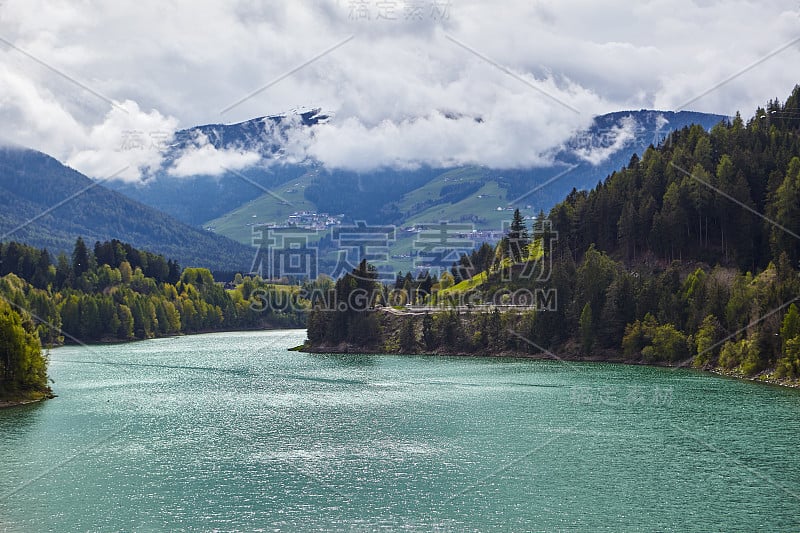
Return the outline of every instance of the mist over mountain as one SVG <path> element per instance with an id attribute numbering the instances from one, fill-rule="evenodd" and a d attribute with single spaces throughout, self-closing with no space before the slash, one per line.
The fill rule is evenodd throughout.
<path id="1" fill-rule="evenodd" d="M 590 188 L 651 144 L 663 143 L 671 132 L 696 123 L 707 129 L 726 117 L 695 112 L 624 111 L 596 117 L 591 128 L 578 133 L 552 153 L 550 166 L 525 169 L 494 169 L 482 167 L 435 168 L 379 168 L 368 173 L 326 168 L 297 148 L 317 128 L 334 119 L 318 109 L 262 117 L 235 124 L 210 124 L 178 131 L 164 153 L 160 169 L 146 182 L 139 184 L 109 180 L 99 184 L 41 152 L 17 148 L 0 149 L 0 200 L 12 208 L 0 214 L 0 229 L 14 239 L 55 251 L 69 251 L 77 235 L 89 241 L 117 238 L 188 264 L 227 270 L 249 270 L 252 258 L 251 245 L 253 224 L 285 224 L 290 214 L 302 211 L 342 215 L 344 224 L 360 220 L 375 224 L 392 224 L 400 227 L 445 220 L 472 224 L 476 230 L 499 231 L 509 206 L 520 206 L 528 217 L 551 207 L 573 188 Z M 393 255 L 410 258 L 410 243 L 392 243 Z"/>
<path id="2" fill-rule="evenodd" d="M 347 219 L 383 223 L 402 224 L 408 215 L 398 205 L 404 196 L 444 174 L 462 167 L 435 167 L 420 165 L 415 168 L 380 168 L 367 172 L 326 168 L 303 152 L 302 143 L 319 127 L 336 120 L 318 109 L 263 117 L 231 125 L 211 124 L 180 130 L 167 150 L 160 170 L 144 183 L 112 182 L 111 186 L 136 200 L 161 210 L 189 224 L 200 225 L 217 218 L 265 194 L 275 194 L 284 185 L 305 175 L 313 175 L 302 195 L 320 211 L 344 214 Z M 651 144 L 658 145 L 672 132 L 694 123 L 708 129 L 727 117 L 720 115 L 686 111 L 677 112 L 642 110 L 616 112 L 596 117 L 590 128 L 576 133 L 564 144 L 555 148 L 548 156 L 550 163 L 541 167 L 497 169 L 482 167 L 477 182 L 497 181 L 505 192 L 503 202 L 511 202 L 524 196 L 520 201 L 546 210 L 573 188 L 590 188 L 627 162 L 634 153 L 640 154 Z M 452 120 L 464 118 L 451 116 Z"/>

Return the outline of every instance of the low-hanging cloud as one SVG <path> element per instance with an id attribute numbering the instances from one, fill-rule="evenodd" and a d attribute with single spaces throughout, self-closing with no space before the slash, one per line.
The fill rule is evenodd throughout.
<path id="1" fill-rule="evenodd" d="M 36 85 L 32 79 L 4 65 L 0 65 L 0 119 L 10 126 L 2 134 L 2 142 L 42 150 L 90 176 L 101 178 L 113 177 L 124 180 L 140 180 L 160 165 L 164 148 L 172 139 L 178 122 L 176 118 L 162 115 L 158 110 L 143 111 L 135 102 L 128 100 L 113 103 L 104 116 L 98 117 L 97 123 L 83 122 L 71 112 L 55 93 L 46 88 Z"/>
<path id="2" fill-rule="evenodd" d="M 241 170 L 256 164 L 263 158 L 259 152 L 233 148 L 216 148 L 204 134 L 198 134 L 190 145 L 182 150 L 175 161 L 169 166 L 167 171 L 170 176 L 181 177 L 206 175 L 207 176 L 217 176 L 230 171 Z"/>
<path id="3" fill-rule="evenodd" d="M 128 100 L 116 104 L 108 113 L 102 122 L 89 128 L 84 137 L 84 147 L 77 147 L 67 159 L 66 163 L 90 176 L 99 177 L 113 176 L 121 180 L 134 181 L 152 174 L 160 167 L 164 152 L 172 141 L 178 121 L 173 117 L 166 117 L 154 109 L 148 112 L 140 110 L 135 102 Z"/>
<path id="4" fill-rule="evenodd" d="M 595 166 L 601 164 L 634 140 L 638 134 L 639 125 L 632 115 L 626 115 L 616 124 L 606 130 L 598 132 L 590 137 L 587 142 L 574 148 L 573 153 L 579 158 Z M 661 115 L 657 115 L 656 120 L 656 129 L 660 130 L 668 121 Z"/>
<path id="5" fill-rule="evenodd" d="M 800 47 L 796 44 L 767 59 L 770 53 L 799 37 L 800 7 L 795 0 L 765 0 L 761 2 L 626 1 L 573 2 L 510 0 L 501 7 L 481 0 L 398 2 L 319 0 L 312 2 L 212 2 L 208 0 L 141 0 L 135 3 L 56 3 L 52 0 L 4 0 L 0 16 L 0 35 L 15 47 L 0 47 L 0 112 L 5 140 L 42 150 L 92 176 L 103 177 L 126 166 L 120 179 L 141 180 L 163 163 L 161 148 L 179 128 L 212 123 L 231 123 L 303 106 L 320 107 L 336 117 L 328 124 L 286 135 L 282 158 L 293 161 L 315 159 L 330 167 L 363 170 L 386 166 L 481 164 L 496 167 L 540 166 L 574 132 L 589 125 L 593 115 L 621 109 L 674 109 L 688 104 L 689 109 L 732 115 L 737 109 L 746 113 L 769 98 L 785 96 L 798 80 L 790 66 L 800 60 Z M 176 177 L 254 164 L 254 151 L 198 146 L 169 163 L 170 174 Z M 601 151 L 584 154 L 590 161 L 605 156 Z"/>

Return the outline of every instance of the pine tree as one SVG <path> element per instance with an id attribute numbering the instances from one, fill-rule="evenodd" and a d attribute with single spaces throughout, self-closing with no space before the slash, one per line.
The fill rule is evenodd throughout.
<path id="1" fill-rule="evenodd" d="M 76 241 L 72 256 L 72 271 L 75 278 L 79 278 L 84 273 L 88 271 L 90 267 L 90 260 L 88 250 L 82 238 L 78 237 Z"/>
<path id="2" fill-rule="evenodd" d="M 582 350 L 585 355 L 589 355 L 592 351 L 594 339 L 594 325 L 592 315 L 592 310 L 591 305 L 587 302 L 584 306 L 581 313 L 579 322 L 581 343 Z"/>
<path id="3" fill-rule="evenodd" d="M 800 158 L 794 157 L 790 163 L 784 180 L 776 192 L 769 213 L 778 225 L 771 225 L 770 242 L 774 258 L 777 259 L 783 252 L 787 253 L 792 265 L 796 268 L 800 259 L 800 241 L 797 237 L 800 233 Z"/>
<path id="4" fill-rule="evenodd" d="M 509 256 L 513 262 L 519 262 L 525 259 L 530 241 L 528 230 L 519 209 L 515 209 L 510 227 L 509 226 L 508 238 Z"/>
<path id="5" fill-rule="evenodd" d="M 34 273 L 30 280 L 31 284 L 35 287 L 42 289 L 46 289 L 51 280 L 51 263 L 50 256 L 47 249 L 43 249 L 39 255 L 35 268 Z"/>

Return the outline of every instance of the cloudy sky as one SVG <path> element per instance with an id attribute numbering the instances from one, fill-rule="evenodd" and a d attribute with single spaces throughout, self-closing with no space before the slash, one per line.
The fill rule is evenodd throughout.
<path id="1" fill-rule="evenodd" d="M 104 2 L 93 0 L 0 0 L 0 115 L 4 140 L 42 150 L 90 175 L 103 178 L 120 170 L 121 179 L 135 180 L 160 162 L 159 149 L 175 130 L 205 123 L 231 123 L 294 109 L 318 107 L 335 114 L 335 120 L 295 143 L 296 156 L 314 158 L 330 166 L 363 170 L 382 165 L 479 163 L 496 167 L 527 166 L 545 163 L 548 151 L 600 113 L 623 109 L 699 110 L 729 115 L 741 109 L 745 117 L 771 97 L 785 98 L 800 78 L 800 0 L 716 1 L 708 0 L 605 1 L 365 0 L 248 1 L 158 0 Z M 252 154 L 216 154 L 201 146 L 189 167 L 202 172 L 204 164 L 226 156 L 226 164 L 239 167 L 253 163 Z M 131 135 L 139 136 L 137 149 L 130 149 Z"/>

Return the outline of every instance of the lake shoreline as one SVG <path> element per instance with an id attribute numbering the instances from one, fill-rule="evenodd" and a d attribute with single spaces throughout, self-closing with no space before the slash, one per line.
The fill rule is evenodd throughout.
<path id="1" fill-rule="evenodd" d="M 287 349 L 290 351 L 313 354 L 352 354 L 375 355 L 400 355 L 445 357 L 544 360 L 568 362 L 588 362 L 621 364 L 633 366 L 645 366 L 665 368 L 685 368 L 709 373 L 723 377 L 788 388 L 800 389 L 800 381 L 773 378 L 764 373 L 754 376 L 747 376 L 721 368 L 698 368 L 683 364 L 671 364 L 663 362 L 649 362 L 627 359 L 608 350 L 597 355 L 588 357 L 572 353 L 557 355 L 553 353 L 532 353 L 509 351 L 487 354 L 447 351 L 439 351 L 406 353 L 392 352 L 376 347 L 365 347 L 348 344 L 311 346 L 307 343 Z M 134 343 L 149 340 L 222 333 L 245 333 L 263 331 L 279 331 L 306 330 L 301 327 L 265 327 L 260 328 L 200 331 L 145 339 L 135 339 L 124 341 L 103 341 L 86 345 L 97 346 Z M 36 399 L 10 400 L 0 400 L 0 409 L 11 408 L 41 402 L 58 396 L 52 395 Z M 70 346 L 78 346 L 75 344 L 65 344 L 57 347 Z"/>
<path id="2" fill-rule="evenodd" d="M 127 340 L 113 339 L 106 339 L 91 343 L 82 344 L 89 347 L 100 346 L 110 346 L 128 344 L 157 339 L 166 339 L 208 334 L 223 333 L 234 333 L 239 332 L 244 333 L 261 331 L 296 330 L 303 330 L 306 328 L 290 327 L 292 328 L 274 327 L 259 327 L 261 328 L 212 330 L 205 331 L 198 331 L 161 336 L 144 339 L 131 339 Z M 50 389 L 49 391 L 33 393 L 33 396 L 29 395 L 18 397 L 0 397 L 0 410 L 24 406 L 43 402 L 58 397 Z M 81 344 L 73 343 L 64 343 L 44 348 L 48 351 L 65 347 L 81 346 Z"/>
<path id="3" fill-rule="evenodd" d="M 312 354 L 351 354 L 374 355 L 397 355 L 472 358 L 517 359 L 559 361 L 566 363 L 579 362 L 620 364 L 634 366 L 644 366 L 675 369 L 682 368 L 704 372 L 723 377 L 788 388 L 800 389 L 800 381 L 775 378 L 766 373 L 762 373 L 754 376 L 748 376 L 726 369 L 715 367 L 699 368 L 686 364 L 670 364 L 666 362 L 650 362 L 628 359 L 610 352 L 588 357 L 572 353 L 568 353 L 557 355 L 551 352 L 547 353 L 542 352 L 533 354 L 525 352 L 507 351 L 480 354 L 465 352 L 436 350 L 429 352 L 404 353 L 384 350 L 377 347 L 363 347 L 347 343 L 341 343 L 337 345 L 328 345 L 312 346 L 305 344 L 289 349 L 294 351 Z"/>
<path id="4" fill-rule="evenodd" d="M 251 327 L 253 328 L 208 329 L 155 336 L 147 338 L 119 339 L 120 338 L 105 338 L 95 341 L 83 343 L 67 342 L 46 347 L 46 349 L 53 349 L 72 346 L 109 346 L 141 342 L 151 340 L 177 338 L 188 336 L 219 333 L 254 332 L 263 331 L 294 330 L 304 330 L 307 328 L 297 326 L 291 327 L 269 326 Z"/>
<path id="5" fill-rule="evenodd" d="M 51 391 L 44 393 L 39 393 L 34 397 L 28 396 L 17 398 L 10 397 L 4 398 L 0 398 L 0 410 L 24 406 L 43 402 L 58 397 Z"/>
<path id="6" fill-rule="evenodd" d="M 28 531 L 158 529 L 168 522 L 190 530 L 329 529 L 334 525 L 426 531 L 443 527 L 483 529 L 557 529 L 567 523 L 584 530 L 680 528 L 698 494 L 721 495 L 711 516 L 704 508 L 688 517 L 694 527 L 782 530 L 799 520 L 791 498 L 777 498 L 766 476 L 793 491 L 800 482 L 798 467 L 779 459 L 796 444 L 797 393 L 691 371 L 671 371 L 628 365 L 539 362 L 509 359 L 306 354 L 287 351 L 307 340 L 305 329 L 279 331 L 218 333 L 99 348 L 73 347 L 53 352 L 51 369 L 57 400 L 0 411 L 0 451 L 6 459 L 0 485 L 21 491 L 3 502 L 3 525 Z M 698 443 L 697 438 L 738 456 L 740 465 Z M 530 487 L 536 487 L 537 506 L 528 506 Z M 743 465 L 755 467 L 763 477 L 755 478 Z M 607 492 L 609 479 L 623 480 Z M 459 494 L 458 501 L 444 502 L 451 494 Z M 490 517 L 476 524 L 474 516 Z"/>

